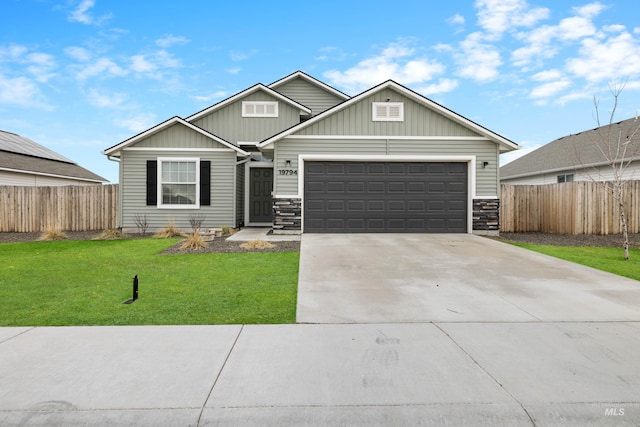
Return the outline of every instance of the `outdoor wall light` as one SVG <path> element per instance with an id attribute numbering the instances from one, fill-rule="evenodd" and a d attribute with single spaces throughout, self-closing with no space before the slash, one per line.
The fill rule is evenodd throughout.
<path id="1" fill-rule="evenodd" d="M 286 168 L 290 168 L 291 166 L 291 160 L 286 160 L 285 162 L 285 166 Z"/>
<path id="2" fill-rule="evenodd" d="M 485 168 L 489 165 L 489 162 L 487 161 L 483 161 L 482 163 L 482 167 Z"/>

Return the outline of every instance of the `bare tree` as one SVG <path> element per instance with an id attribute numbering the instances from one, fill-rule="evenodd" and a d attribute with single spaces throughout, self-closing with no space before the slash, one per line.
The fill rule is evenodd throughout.
<path id="1" fill-rule="evenodd" d="M 629 236 L 624 201 L 628 183 L 630 178 L 629 169 L 634 160 L 638 161 L 640 153 L 640 141 L 635 141 L 636 136 L 640 136 L 640 121 L 637 116 L 634 120 L 628 120 L 618 123 L 614 122 L 620 96 L 627 81 L 618 81 L 610 84 L 609 88 L 613 98 L 613 105 L 608 117 L 607 125 L 602 124 L 598 98 L 594 97 L 594 117 L 598 125 L 593 140 L 593 145 L 600 160 L 599 164 L 608 166 L 611 170 L 612 180 L 608 181 L 601 181 L 598 177 L 600 170 L 599 166 L 592 166 L 587 169 L 587 175 L 589 179 L 605 188 L 611 195 L 618 208 L 620 225 L 623 237 L 624 260 L 629 260 Z M 577 153 L 580 160 L 580 153 L 578 149 Z M 581 160 L 583 167 L 586 163 Z M 589 168 L 594 174 L 589 173 Z"/>

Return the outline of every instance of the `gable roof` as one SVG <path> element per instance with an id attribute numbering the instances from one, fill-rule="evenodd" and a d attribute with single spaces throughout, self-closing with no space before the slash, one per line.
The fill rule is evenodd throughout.
<path id="1" fill-rule="evenodd" d="M 0 130 L 0 170 L 21 173 L 42 175 L 98 183 L 108 182 L 106 179 L 80 166 L 71 160 L 39 144 L 28 138 L 13 133 Z"/>
<path id="2" fill-rule="evenodd" d="M 500 146 L 500 152 L 506 152 L 518 149 L 519 147 L 516 143 L 468 119 L 429 99 L 403 86 L 392 80 L 388 80 L 327 110 L 308 120 L 296 125 L 262 141 L 258 146 L 264 147 L 324 119 L 329 116 L 347 108 L 352 105 L 373 94 L 388 88 L 393 89 L 401 93 L 405 96 L 430 109 L 450 119 L 499 144 Z"/>
<path id="3" fill-rule="evenodd" d="M 272 96 L 298 109 L 306 115 L 311 115 L 311 109 L 291 99 L 268 87 L 260 83 L 259 83 L 249 88 L 200 111 L 186 118 L 186 120 L 190 122 L 198 119 L 237 101 L 242 98 L 258 91 L 263 91 Z"/>
<path id="4" fill-rule="evenodd" d="M 321 81 L 316 79 L 309 75 L 301 71 L 297 71 L 276 81 L 270 84 L 268 87 L 277 90 L 277 88 L 297 78 L 300 78 L 344 100 L 350 99 L 350 96 L 344 93 Z"/>
<path id="5" fill-rule="evenodd" d="M 121 150 L 138 142 L 143 139 L 155 134 L 175 124 L 180 124 L 189 128 L 194 131 L 199 133 L 214 141 L 219 143 L 235 151 L 244 156 L 250 155 L 251 154 L 219 137 L 177 116 L 173 117 L 137 135 L 126 140 L 103 151 L 104 155 L 118 157 Z"/>
<path id="6" fill-rule="evenodd" d="M 501 167 L 500 172 L 501 179 L 507 179 L 530 176 L 559 171 L 580 169 L 588 167 L 603 165 L 608 163 L 595 142 L 611 137 L 612 146 L 617 146 L 618 135 L 626 139 L 628 135 L 632 136 L 626 149 L 626 155 L 624 159 L 628 160 L 636 158 L 640 161 L 640 132 L 637 131 L 640 126 L 640 119 L 632 118 L 623 121 L 559 138 Z M 630 133 L 635 129 L 636 133 Z"/>

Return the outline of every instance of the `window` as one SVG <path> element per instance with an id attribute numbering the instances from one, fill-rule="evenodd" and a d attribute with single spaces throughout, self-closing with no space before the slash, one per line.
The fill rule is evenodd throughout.
<path id="1" fill-rule="evenodd" d="M 572 174 L 565 174 L 561 175 L 558 175 L 557 178 L 557 182 L 560 183 L 569 182 L 573 182 L 574 180 L 574 175 Z"/>
<path id="2" fill-rule="evenodd" d="M 246 101 L 242 103 L 242 117 L 278 117 L 278 102 L 264 101 Z"/>
<path id="3" fill-rule="evenodd" d="M 372 105 L 372 121 L 404 121 L 404 104 L 401 102 L 373 102 Z"/>
<path id="4" fill-rule="evenodd" d="M 158 178 L 159 183 L 158 190 L 159 206 L 167 207 L 188 208 L 199 207 L 199 159 L 158 159 L 159 163 Z"/>

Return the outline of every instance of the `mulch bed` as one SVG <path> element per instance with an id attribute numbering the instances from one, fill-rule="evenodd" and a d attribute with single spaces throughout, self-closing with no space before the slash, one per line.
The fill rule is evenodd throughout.
<path id="1" fill-rule="evenodd" d="M 207 247 L 200 250 L 184 250 L 180 248 L 181 242 L 174 245 L 162 252 L 163 254 L 210 253 L 225 253 L 248 252 L 284 252 L 299 251 L 300 242 L 296 241 L 290 242 L 270 242 L 276 247 L 265 249 L 245 249 L 240 246 L 243 242 L 228 241 L 224 238 L 216 238 L 212 241 L 207 243 Z M 17 242 L 27 242 L 40 240 L 42 233 L 38 232 L 36 233 L 0 233 L 0 243 Z M 100 232 L 92 231 L 87 232 L 64 232 L 67 236 L 67 240 L 91 240 L 99 236 Z M 151 234 L 144 237 L 139 234 L 125 234 L 123 238 L 150 238 Z"/>
<path id="2" fill-rule="evenodd" d="M 614 235 L 566 235 L 532 232 L 534 233 L 502 233 L 494 239 L 501 241 L 508 241 L 543 245 L 576 246 L 622 247 L 622 236 L 618 234 Z M 168 254 L 193 253 L 220 253 L 243 252 L 270 252 L 299 251 L 300 242 L 272 242 L 276 247 L 268 249 L 244 249 L 239 246 L 244 242 L 230 242 L 223 238 L 217 238 L 209 242 L 207 247 L 197 251 L 181 249 L 179 243 L 162 252 Z M 0 233 L 0 243 L 13 242 L 38 241 L 42 233 Z M 89 232 L 66 232 L 69 240 L 92 240 L 101 233 L 91 231 Z M 630 248 L 640 248 L 640 234 L 629 234 Z M 144 238 L 138 234 L 126 234 L 124 238 Z"/>

